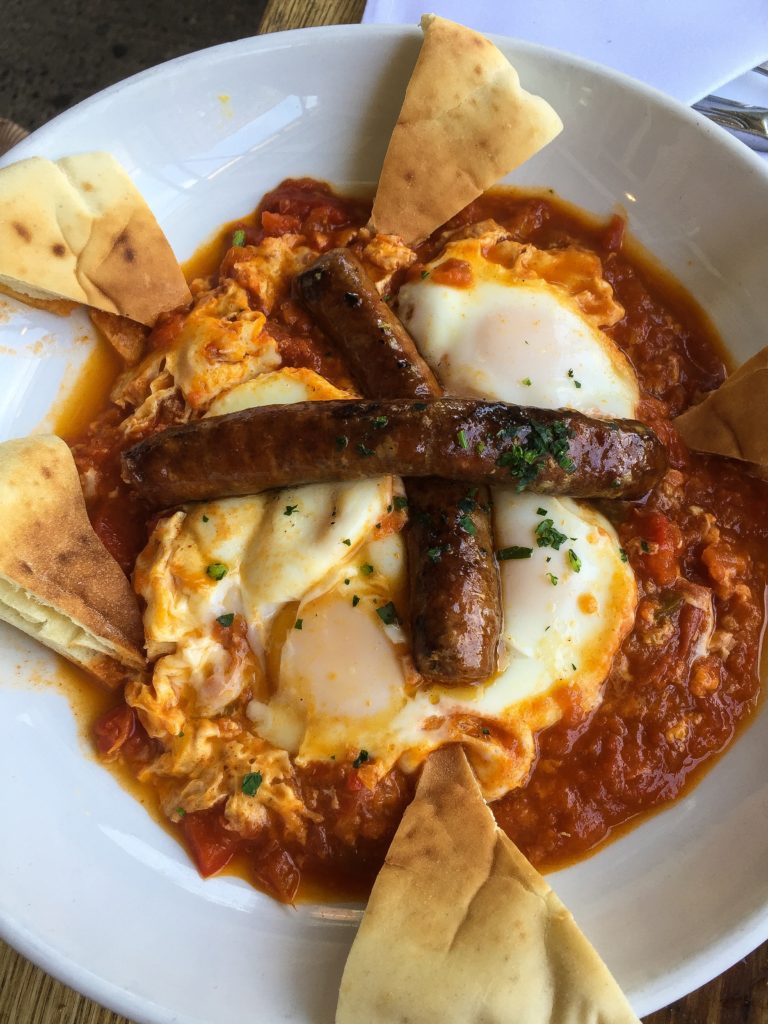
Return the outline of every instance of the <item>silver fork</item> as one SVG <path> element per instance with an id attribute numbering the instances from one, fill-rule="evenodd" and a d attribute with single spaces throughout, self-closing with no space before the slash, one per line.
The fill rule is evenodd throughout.
<path id="1" fill-rule="evenodd" d="M 711 120 L 725 129 L 755 150 L 768 152 L 768 108 L 743 103 L 720 96 L 710 95 L 693 104 L 693 108 L 703 113 Z M 768 76 L 768 60 L 753 68 L 755 72 Z"/>

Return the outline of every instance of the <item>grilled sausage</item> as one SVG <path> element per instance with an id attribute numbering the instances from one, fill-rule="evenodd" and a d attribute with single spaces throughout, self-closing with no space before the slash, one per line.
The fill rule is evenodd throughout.
<path id="1" fill-rule="evenodd" d="M 489 678 L 496 669 L 503 617 L 499 573 L 495 557 L 487 488 L 428 477 L 408 481 L 409 521 L 406 537 L 409 570 L 412 649 L 415 664 L 425 678 L 453 685 L 475 684 Z"/>
<path id="2" fill-rule="evenodd" d="M 329 337 L 340 346 L 355 380 L 363 393 L 372 398 L 428 398 L 442 395 L 442 389 L 402 324 L 382 300 L 359 261 L 346 249 L 336 249 L 325 253 L 295 280 L 295 290 L 300 300 Z"/>
<path id="3" fill-rule="evenodd" d="M 379 475 L 436 476 L 478 484 L 511 484 L 519 490 L 582 497 L 639 497 L 648 491 L 667 467 L 664 447 L 650 429 L 635 421 L 598 421 L 578 413 L 536 409 L 470 399 L 444 398 L 426 402 L 409 399 L 382 401 L 348 400 L 259 407 L 167 428 L 136 444 L 123 455 L 123 476 L 155 507 L 167 507 L 183 502 L 254 493 L 267 489 L 317 482 L 360 479 Z"/>
<path id="4" fill-rule="evenodd" d="M 425 679 L 449 685 L 479 684 L 495 671 L 503 621 L 499 572 L 494 555 L 488 491 L 483 487 L 467 522 L 459 509 L 467 500 L 467 486 L 456 481 L 412 478 L 404 480 L 410 512 L 406 533 L 410 592 L 412 648 L 416 668 Z M 359 261 L 346 249 L 335 249 L 323 255 L 295 280 L 296 294 L 322 328 L 341 349 L 360 390 L 371 399 L 440 397 L 442 389 L 402 324 L 382 300 Z M 471 522 L 471 532 L 462 527 Z"/>

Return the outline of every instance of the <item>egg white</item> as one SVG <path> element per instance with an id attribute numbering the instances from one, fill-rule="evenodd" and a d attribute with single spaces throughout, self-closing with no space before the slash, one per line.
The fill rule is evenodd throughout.
<path id="1" fill-rule="evenodd" d="M 485 258 L 479 240 L 469 239 L 452 245 L 428 266 L 426 276 L 401 287 L 398 299 L 398 313 L 447 392 L 458 396 L 486 398 L 541 408 L 566 408 L 601 417 L 634 417 L 640 395 L 634 371 L 620 349 L 595 323 L 563 285 L 535 276 L 518 276 L 513 270 Z M 471 266 L 472 282 L 467 288 L 435 283 L 431 273 L 446 258 L 460 259 Z"/>

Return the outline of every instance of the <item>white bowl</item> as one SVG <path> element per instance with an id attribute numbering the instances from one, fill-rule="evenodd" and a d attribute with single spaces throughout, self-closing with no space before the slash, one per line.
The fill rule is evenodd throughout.
<path id="1" fill-rule="evenodd" d="M 284 908 L 234 878 L 201 880 L 184 852 L 89 754 L 63 695 L 40 681 L 55 674 L 55 660 L 9 628 L 0 633 L 5 666 L 0 683 L 0 805 L 3 809 L 3 840 L 0 844 L 0 919 L 3 937 L 46 970 L 117 1011 L 146 1024 L 234 1024 L 246 1020 L 331 1023 L 341 971 L 360 911 L 347 907 Z M 419 32 L 397 27 L 349 26 L 256 37 L 180 58 L 107 90 L 54 120 L 16 148 L 2 163 L 36 154 L 54 157 L 98 148 L 112 151 L 134 177 L 183 259 L 219 224 L 251 209 L 263 192 L 287 176 L 313 175 L 345 186 L 374 182 L 419 44 Z M 602 216 L 623 205 L 633 233 L 705 305 L 738 362 L 763 346 L 768 318 L 765 248 L 768 237 L 768 174 L 759 159 L 698 116 L 626 77 L 542 48 L 499 38 L 527 87 L 549 98 L 567 125 L 561 136 L 513 177 L 517 184 L 552 187 L 562 196 Z M 693 793 L 579 864 L 550 878 L 608 963 L 641 1015 L 656 1009 L 720 973 L 768 936 L 768 722 L 764 710 Z M 0 327 L 0 438 L 44 429 L 50 408 L 87 353 L 87 320 L 80 312 L 65 320 L 15 305 Z"/>

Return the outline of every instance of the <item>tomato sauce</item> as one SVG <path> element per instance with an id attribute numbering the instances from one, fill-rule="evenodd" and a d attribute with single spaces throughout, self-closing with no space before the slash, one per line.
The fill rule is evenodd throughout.
<path id="1" fill-rule="evenodd" d="M 644 396 L 641 415 L 667 443 L 672 470 L 643 502 L 604 502 L 600 508 L 613 522 L 639 583 L 637 623 L 614 660 L 601 706 L 586 718 L 567 710 L 561 722 L 539 735 L 536 761 L 527 784 L 492 805 L 499 823 L 538 868 L 558 866 L 584 855 L 626 824 L 680 796 L 724 748 L 755 707 L 760 689 L 758 669 L 768 571 L 768 485 L 747 476 L 738 463 L 690 453 L 676 435 L 670 419 L 724 379 L 725 364 L 718 340 L 702 312 L 667 275 L 625 241 L 622 217 L 598 224 L 549 195 L 493 190 L 454 218 L 453 227 L 493 218 L 519 241 L 545 248 L 576 244 L 596 252 L 626 316 L 608 332 L 633 362 Z M 237 862 L 257 886 L 284 900 L 316 892 L 350 895 L 365 892 L 375 876 L 413 789 L 413 780 L 395 769 L 372 790 L 366 785 L 364 767 L 323 762 L 298 770 L 302 798 L 321 818 L 300 846 L 273 829 L 257 840 L 241 838 L 224 827 L 219 809 L 186 815 L 176 828 L 204 875 Z M 190 276 L 214 276 L 237 231 L 246 244 L 286 234 L 302 234 L 317 251 L 349 243 L 355 229 L 367 221 L 370 203 L 338 196 L 321 183 L 304 179 L 284 183 L 264 198 L 254 214 L 225 226 L 191 261 Z M 153 524 L 119 480 L 120 413 L 112 406 L 72 442 L 82 472 L 90 465 L 106 469 L 103 486 L 87 498 L 95 530 L 128 571 Z M 341 358 L 293 300 L 287 285 L 266 322 L 286 366 L 309 366 L 342 388 L 350 382 Z M 152 743 L 133 712 L 121 703 L 95 724 L 95 743 L 105 757 L 118 757 L 137 770 L 153 755 Z M 417 263 L 394 276 L 388 298 L 440 250 L 430 239 L 419 248 Z M 711 601 L 716 615 L 715 633 L 704 658 L 701 643 Z M 150 336 L 150 345 L 165 345 L 176 328 L 169 317 Z M 457 287 L 466 286 L 468 267 L 443 265 L 443 272 Z"/>

